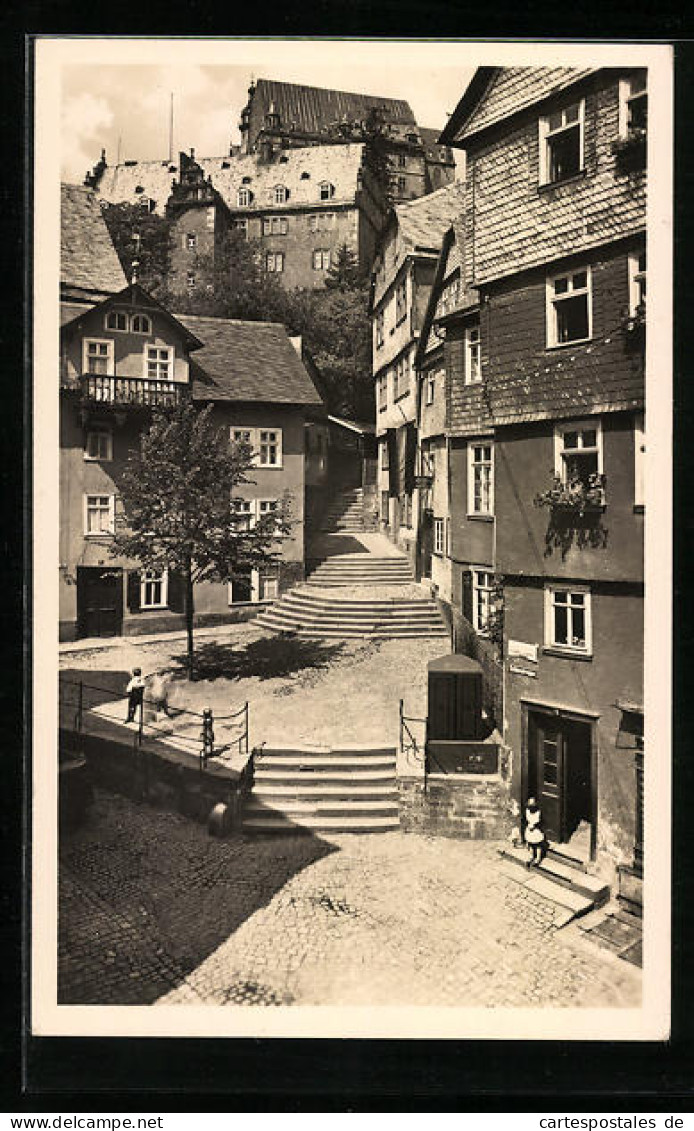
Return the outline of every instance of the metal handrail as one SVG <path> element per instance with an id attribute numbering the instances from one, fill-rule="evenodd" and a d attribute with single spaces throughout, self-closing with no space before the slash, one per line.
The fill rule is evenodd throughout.
<path id="1" fill-rule="evenodd" d="M 419 743 L 408 725 L 411 722 L 426 723 L 427 719 L 411 716 L 405 716 L 404 711 L 404 700 L 399 700 L 399 711 L 400 729 L 399 740 L 401 753 L 411 750 L 419 762 L 425 763 L 425 752 L 420 751 Z M 406 746 L 404 741 L 405 733 L 409 739 L 409 744 Z"/>

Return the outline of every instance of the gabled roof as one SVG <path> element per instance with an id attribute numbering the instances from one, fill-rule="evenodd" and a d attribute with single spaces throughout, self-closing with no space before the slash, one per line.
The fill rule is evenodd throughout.
<path id="1" fill-rule="evenodd" d="M 155 312 L 167 321 L 184 339 L 189 350 L 199 349 L 204 343 L 179 318 L 171 313 L 138 284 L 133 283 L 91 307 L 63 304 L 65 314 L 67 314 L 71 305 L 74 313 L 71 317 L 61 317 L 61 328 L 68 328 L 86 315 L 97 309 L 106 310 L 113 306 L 125 305 L 142 310 Z"/>
<path id="2" fill-rule="evenodd" d="M 127 281 L 103 217 L 97 196 L 90 190 L 76 185 L 61 184 L 61 246 L 60 279 L 62 293 L 73 291 L 92 295 L 97 299 L 105 295 L 119 291 Z"/>
<path id="3" fill-rule="evenodd" d="M 373 109 L 382 109 L 389 122 L 400 124 L 416 125 L 415 118 L 408 101 L 380 96 L 321 88 L 266 79 L 258 79 L 253 96 L 253 109 L 259 105 L 265 113 L 272 103 L 283 128 L 294 124 L 296 128 L 307 133 L 322 133 L 333 123 L 346 118 L 350 120 L 361 120 Z"/>
<path id="4" fill-rule="evenodd" d="M 412 201 L 396 205 L 394 209 L 395 216 L 405 241 L 413 251 L 419 250 L 439 252 L 443 235 L 453 220 L 464 211 L 465 201 L 465 185 L 460 181 L 453 182 L 429 194 Z"/>
<path id="5" fill-rule="evenodd" d="M 202 348 L 195 354 L 194 367 L 201 372 L 193 377 L 193 399 L 220 402 L 257 402 L 304 405 L 320 405 L 322 401 L 283 325 L 278 323 L 234 320 L 204 316 L 181 314 L 175 317 L 202 342 Z"/>
<path id="6" fill-rule="evenodd" d="M 211 176 L 213 185 L 229 208 L 243 212 L 275 208 L 274 187 L 282 183 L 289 191 L 288 205 L 321 204 L 319 186 L 323 180 L 335 186 L 332 200 L 323 203 L 323 208 L 342 202 L 353 201 L 358 188 L 364 148 L 361 142 L 340 145 L 308 146 L 284 149 L 276 154 L 270 163 L 261 162 L 259 154 L 244 154 L 196 159 L 206 177 Z M 125 202 L 136 203 L 146 197 L 156 202 L 156 211 L 162 213 L 171 193 L 172 181 L 178 174 L 178 167 L 172 168 L 168 161 L 144 161 L 105 167 L 97 189 L 99 197 L 112 203 Z M 251 206 L 238 209 L 237 194 L 242 187 L 250 190 L 253 195 Z"/>
<path id="7" fill-rule="evenodd" d="M 439 138 L 439 143 L 461 147 L 462 142 L 505 119 L 563 90 L 595 73 L 600 68 L 539 67 L 526 66 L 522 67 L 479 67 Z"/>

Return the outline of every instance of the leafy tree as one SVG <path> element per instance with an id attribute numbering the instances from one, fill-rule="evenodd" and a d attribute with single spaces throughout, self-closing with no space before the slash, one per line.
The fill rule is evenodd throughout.
<path id="1" fill-rule="evenodd" d="M 143 287 L 159 298 L 165 289 L 169 269 L 170 247 L 170 223 L 165 217 L 149 212 L 139 205 L 124 202 L 112 204 L 104 202 L 102 206 L 103 215 L 124 272 L 130 279 L 134 259 L 138 259 L 138 280 Z"/>
<path id="2" fill-rule="evenodd" d="M 140 448 L 130 454 L 121 482 L 122 513 L 119 517 L 113 544 L 113 555 L 123 555 L 160 574 L 165 568 L 184 578 L 184 606 L 187 634 L 187 663 L 189 679 L 194 679 L 194 584 L 205 580 L 226 582 L 278 559 L 279 553 L 278 537 L 290 531 L 288 498 L 276 513 L 260 517 L 251 529 L 244 528 L 248 520 L 236 509 L 238 485 L 251 482 L 248 474 L 252 465 L 252 452 L 248 444 L 230 444 L 227 431 L 217 428 L 211 418 L 212 406 L 201 411 L 188 402 L 174 408 L 155 410 L 150 429 L 141 436 Z"/>
<path id="3" fill-rule="evenodd" d="M 357 288 L 363 281 L 363 273 L 360 269 L 356 253 L 345 242 L 337 248 L 334 260 L 329 269 L 326 277 L 325 286 L 329 289 L 336 289 L 347 290 Z"/>

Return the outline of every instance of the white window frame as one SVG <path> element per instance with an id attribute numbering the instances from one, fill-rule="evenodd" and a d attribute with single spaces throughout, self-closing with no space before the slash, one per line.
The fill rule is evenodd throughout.
<path id="1" fill-rule="evenodd" d="M 83 338 L 83 373 L 88 375 L 97 376 L 114 376 L 115 369 L 114 364 L 114 343 L 112 339 L 90 338 Z M 106 363 L 106 374 L 99 374 L 89 370 L 88 362 L 89 356 L 88 349 L 89 345 L 107 346 Z"/>
<path id="2" fill-rule="evenodd" d="M 555 185 L 563 184 L 574 176 L 579 176 L 585 170 L 585 99 L 581 99 L 578 103 L 572 103 L 558 111 L 553 111 L 539 119 L 539 185 Z M 552 138 L 569 129 L 574 128 L 578 124 L 579 131 L 579 169 L 569 177 L 558 180 L 549 180 L 549 172 L 551 163 L 549 157 L 550 143 Z M 562 113 L 562 125 L 553 130 L 549 129 L 549 118 L 555 113 Z M 578 105 L 578 117 L 577 122 L 566 123 L 564 119 L 567 112 Z"/>
<path id="3" fill-rule="evenodd" d="M 488 567 L 480 566 L 471 566 L 472 580 L 472 627 L 478 635 L 485 636 L 489 634 L 489 622 L 492 611 L 492 596 L 495 586 L 494 572 Z M 487 594 L 486 603 L 486 617 L 480 616 L 480 594 Z M 487 579 L 483 583 L 482 578 Z"/>
<path id="4" fill-rule="evenodd" d="M 151 319 L 147 314 L 136 313 L 132 315 L 130 322 L 130 331 L 134 333 L 147 335 L 152 333 L 152 323 Z M 146 325 L 146 329 L 138 329 L 135 324 L 137 320 L 143 321 Z"/>
<path id="5" fill-rule="evenodd" d="M 265 258 L 265 268 L 268 273 L 284 273 L 285 253 L 280 251 L 267 251 Z"/>
<path id="6" fill-rule="evenodd" d="M 645 480 L 646 458 L 645 418 L 643 413 L 637 413 L 634 419 L 634 506 L 642 509 L 645 505 Z"/>
<path id="7" fill-rule="evenodd" d="M 148 343 L 145 347 L 143 357 L 143 375 L 146 380 L 155 381 L 172 381 L 174 374 L 174 352 L 173 347 L 167 346 L 155 345 Z M 158 356 L 152 363 L 157 365 L 157 374 L 152 376 L 149 372 L 150 359 L 148 355 L 150 350 L 155 350 L 159 353 L 166 352 L 167 356 L 166 361 Z M 158 367 L 166 363 L 166 375 L 162 375 Z"/>
<path id="8" fill-rule="evenodd" d="M 254 500 L 254 510 L 256 523 L 266 514 L 275 511 L 279 512 L 280 508 L 280 499 L 276 498 L 258 498 Z M 269 505 L 265 512 L 263 509 L 263 504 Z"/>
<path id="9" fill-rule="evenodd" d="M 433 517 L 433 546 L 432 553 L 438 556 L 443 556 L 445 553 L 445 519 L 442 517 Z"/>
<path id="10" fill-rule="evenodd" d="M 330 200 L 334 198 L 335 188 L 331 182 L 323 181 L 319 183 L 319 200 Z"/>
<path id="11" fill-rule="evenodd" d="M 274 185 L 273 193 L 274 203 L 277 204 L 285 204 L 288 200 L 289 196 L 289 192 L 286 186 L 281 184 Z"/>
<path id="12" fill-rule="evenodd" d="M 434 405 L 437 371 L 428 371 L 425 375 L 425 405 L 429 406 Z"/>
<path id="13" fill-rule="evenodd" d="M 142 570 L 140 574 L 140 610 L 163 609 L 168 608 L 168 570 L 164 569 L 160 574 L 153 570 Z M 147 585 L 158 584 L 161 586 L 160 591 L 160 600 L 157 602 L 146 602 Z"/>
<path id="14" fill-rule="evenodd" d="M 272 469 L 273 470 L 281 469 L 283 464 L 283 459 L 282 428 L 263 427 L 255 430 L 257 439 L 255 447 L 257 452 L 256 466 L 260 468 Z M 277 457 L 276 462 L 269 462 L 263 459 L 263 444 L 272 445 L 274 441 L 268 440 L 263 440 L 263 434 L 268 435 L 272 435 L 276 438 L 274 442 Z"/>
<path id="15" fill-rule="evenodd" d="M 254 429 L 232 426 L 230 429 L 230 441 L 233 443 L 248 443 L 253 449 L 254 445 Z"/>
<path id="16" fill-rule="evenodd" d="M 83 498 L 83 523 L 84 537 L 89 538 L 102 538 L 106 536 L 111 535 L 115 532 L 115 495 L 107 492 L 85 492 Z M 108 529 L 104 530 L 89 530 L 89 523 L 90 501 L 94 499 L 108 499 Z M 107 508 L 99 507 L 102 511 Z"/>
<path id="17" fill-rule="evenodd" d="M 197 233 L 193 232 L 187 232 L 184 237 L 184 246 L 185 250 L 192 251 L 196 250 L 197 246 Z"/>
<path id="18" fill-rule="evenodd" d="M 110 462 L 113 458 L 113 433 L 112 429 L 106 426 L 92 427 L 87 430 L 84 448 L 84 460 L 90 462 Z M 106 443 L 105 447 L 106 455 L 100 451 L 95 455 L 90 454 L 89 450 L 91 437 L 98 437 L 101 439 L 106 439 Z"/>
<path id="19" fill-rule="evenodd" d="M 469 442 L 467 450 L 468 490 L 468 516 L 494 516 L 494 444 L 492 439 Z M 489 466 L 489 478 L 488 509 L 476 509 L 475 490 L 475 469 Z M 490 460 L 475 461 L 475 450 L 490 448 Z"/>
<path id="20" fill-rule="evenodd" d="M 380 452 L 379 467 L 381 471 L 389 471 L 389 447 L 386 439 L 384 438 L 379 443 Z"/>
<path id="21" fill-rule="evenodd" d="M 232 228 L 239 231 L 243 232 L 244 236 L 247 237 L 248 229 L 248 222 L 247 218 L 242 218 L 238 219 L 232 219 Z"/>
<path id="22" fill-rule="evenodd" d="M 629 312 L 630 317 L 636 317 L 641 301 L 645 306 L 646 298 L 647 270 L 646 250 L 645 246 L 641 251 L 630 253 L 628 257 Z M 644 284 L 643 297 L 641 295 L 641 280 Z M 643 268 L 640 264 L 642 257 L 644 262 Z"/>
<path id="23" fill-rule="evenodd" d="M 320 271 L 327 271 L 331 265 L 331 253 L 330 249 L 322 248 L 314 249 L 312 253 L 312 262 L 313 270 Z"/>
<path id="24" fill-rule="evenodd" d="M 384 312 L 382 308 L 376 313 L 375 322 L 375 328 L 376 348 L 379 349 L 384 345 Z"/>
<path id="25" fill-rule="evenodd" d="M 629 105 L 632 99 L 641 98 L 645 98 L 647 106 L 648 102 L 648 75 L 646 72 L 646 84 L 644 90 L 632 94 L 632 81 L 635 76 L 631 76 L 620 79 L 619 86 L 619 118 L 618 122 L 619 134 L 620 138 L 626 138 L 630 137 L 629 121 Z"/>
<path id="26" fill-rule="evenodd" d="M 567 348 L 579 345 L 592 339 L 593 333 L 592 271 L 590 266 L 586 265 L 555 273 L 547 277 L 546 284 L 546 340 L 548 349 Z M 558 341 L 558 317 L 557 306 L 573 296 L 585 293 L 587 303 L 587 320 L 588 336 L 584 338 L 577 338 L 564 342 Z M 555 286 L 558 280 L 567 279 L 567 291 L 562 295 L 556 295 Z M 586 283 L 585 287 L 574 288 L 574 276 L 586 273 Z"/>
<path id="27" fill-rule="evenodd" d="M 568 655 L 592 656 L 593 652 L 592 629 L 592 614 L 591 591 L 589 586 L 576 583 L 565 583 L 552 582 L 545 585 L 545 648 L 564 653 Z M 583 608 L 584 614 L 585 642 L 583 646 L 556 641 L 556 624 L 554 615 L 555 605 L 555 596 L 560 593 L 569 595 L 567 606 L 570 614 L 571 607 L 570 596 L 580 594 L 584 596 Z M 567 635 L 573 618 L 567 613 Z"/>
<path id="28" fill-rule="evenodd" d="M 239 524 L 234 526 L 234 533 L 245 533 L 252 529 L 255 523 L 255 509 L 254 500 L 250 499 L 235 498 L 233 501 L 233 510 L 236 515 L 240 515 L 248 519 L 247 525 L 243 526 Z"/>
<path id="29" fill-rule="evenodd" d="M 565 421 L 555 424 L 554 433 L 554 460 L 555 474 L 565 485 L 567 481 L 566 474 L 567 462 L 564 457 L 565 453 L 595 451 L 597 455 L 597 474 L 603 475 L 603 437 L 602 422 L 599 417 Z M 576 449 L 566 449 L 564 441 L 564 434 L 570 432 L 578 432 L 580 438 L 586 429 L 596 432 L 596 444 L 592 447 L 584 447 L 581 438 Z"/>
<path id="30" fill-rule="evenodd" d="M 386 370 L 379 374 L 377 378 L 377 399 L 379 411 L 385 411 L 388 406 L 388 371 Z"/>
<path id="31" fill-rule="evenodd" d="M 246 187 L 241 187 L 237 192 L 237 206 L 241 208 L 250 207 L 252 202 L 252 193 L 250 189 Z"/>
<path id="32" fill-rule="evenodd" d="M 468 385 L 480 383 L 482 379 L 481 368 L 481 346 L 480 327 L 479 323 L 475 323 L 466 327 L 464 333 L 464 384 Z M 477 353 L 477 359 L 476 376 L 473 368 L 473 351 L 476 347 Z M 472 334 L 477 334 L 476 340 L 473 340 Z"/>
<path id="33" fill-rule="evenodd" d="M 104 329 L 117 332 L 128 332 L 129 327 L 128 312 L 121 310 L 113 309 L 106 312 L 104 319 Z M 109 319 L 121 319 L 124 325 L 109 325 Z"/>
<path id="34" fill-rule="evenodd" d="M 408 299 L 407 274 L 396 285 L 395 293 L 396 315 L 396 325 L 400 325 L 407 318 L 407 303 Z"/>

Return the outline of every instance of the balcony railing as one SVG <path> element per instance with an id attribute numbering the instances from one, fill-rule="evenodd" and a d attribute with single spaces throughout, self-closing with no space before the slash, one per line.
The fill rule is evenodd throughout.
<path id="1" fill-rule="evenodd" d="M 84 374 L 81 378 L 82 401 L 103 404 L 109 404 L 125 407 L 154 407 L 171 406 L 180 403 L 182 391 L 187 387 L 178 382 L 91 374 Z"/>

